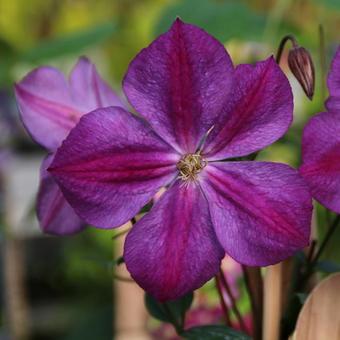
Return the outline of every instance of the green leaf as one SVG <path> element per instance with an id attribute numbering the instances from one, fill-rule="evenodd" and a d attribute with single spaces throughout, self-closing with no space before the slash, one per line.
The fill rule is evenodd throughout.
<path id="1" fill-rule="evenodd" d="M 305 253 L 303 251 L 300 251 L 296 252 L 294 256 L 297 261 L 301 264 L 306 264 L 306 260 L 307 260 Z"/>
<path id="2" fill-rule="evenodd" d="M 251 338 L 247 335 L 225 326 L 219 325 L 210 325 L 204 326 L 194 327 L 184 332 L 182 335 L 184 339 L 195 340 L 250 340 Z"/>
<path id="3" fill-rule="evenodd" d="M 124 256 L 120 256 L 119 258 L 115 260 L 115 264 L 118 266 L 124 263 L 125 263 L 125 261 L 123 257 Z"/>
<path id="4" fill-rule="evenodd" d="M 299 300 L 302 306 L 304 304 L 308 296 L 308 294 L 304 293 L 296 293 L 296 295 Z"/>
<path id="5" fill-rule="evenodd" d="M 139 212 L 139 214 L 146 213 L 150 211 L 153 205 L 153 202 L 150 202 L 143 207 L 142 208 Z"/>
<path id="6" fill-rule="evenodd" d="M 340 272 L 340 265 L 336 263 L 331 261 L 323 260 L 324 261 L 319 261 L 316 265 L 316 270 L 326 273 L 329 273 Z"/>
<path id="7" fill-rule="evenodd" d="M 162 33 L 168 29 L 173 21 L 178 15 L 183 20 L 199 26 L 203 28 L 220 40 L 224 42 L 231 38 L 237 38 L 246 40 L 253 39 L 261 39 L 265 26 L 265 17 L 259 13 L 255 12 L 245 4 L 239 1 L 193 0 L 184 0 L 170 6 L 166 9 L 156 27 L 156 34 Z"/>
<path id="8" fill-rule="evenodd" d="M 315 3 L 325 5 L 323 6 L 330 7 L 332 9 L 336 9 L 340 10 L 340 1 L 338 0 L 314 0 Z"/>
<path id="9" fill-rule="evenodd" d="M 21 60 L 31 62 L 37 62 L 69 54 L 79 54 L 84 49 L 88 47 L 99 43 L 111 37 L 116 30 L 116 25 L 112 22 L 108 22 L 85 31 L 75 33 L 51 40 L 48 40 L 43 42 L 31 49 L 23 53 L 20 57 Z"/>
<path id="10" fill-rule="evenodd" d="M 182 327 L 184 324 L 184 320 L 185 314 L 190 307 L 192 303 L 193 299 L 193 293 L 191 292 L 182 297 L 178 299 L 162 303 L 158 301 L 149 294 L 147 292 L 145 295 L 145 305 L 151 316 L 161 321 L 168 322 L 173 324 L 176 323 Z"/>

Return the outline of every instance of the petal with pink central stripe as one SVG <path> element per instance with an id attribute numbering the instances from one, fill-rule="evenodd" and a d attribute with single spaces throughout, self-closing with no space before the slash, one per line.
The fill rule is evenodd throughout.
<path id="1" fill-rule="evenodd" d="M 127 267 L 132 276 L 142 288 L 161 301 L 175 299 L 200 287 L 218 272 L 221 260 L 224 256 L 224 252 L 217 240 L 211 221 L 207 202 L 199 187 L 192 182 L 184 186 L 182 182 L 176 182 L 168 191 L 164 193 L 154 206 L 151 211 L 135 224 L 129 233 L 125 242 L 124 257 Z"/>
<path id="2" fill-rule="evenodd" d="M 111 88 L 100 76 L 94 64 L 90 60 L 85 57 L 80 57 L 70 75 L 70 87 L 73 100 L 75 104 L 82 112 L 86 113 L 98 108 L 112 106 L 124 107 L 123 103 L 116 93 Z"/>
<path id="3" fill-rule="evenodd" d="M 208 200 L 213 223 L 218 238 L 227 253 L 237 261 L 246 265 L 263 266 L 274 264 L 288 257 L 298 250 L 308 245 L 309 239 L 312 208 L 311 199 L 307 186 L 296 170 L 282 164 L 261 162 L 230 162 L 222 163 L 218 162 L 207 166 L 204 173 L 204 178 L 201 184 Z"/>
<path id="4" fill-rule="evenodd" d="M 340 213 L 340 117 L 339 113 L 334 112 L 330 113 L 321 113 L 313 117 L 307 124 L 304 129 L 302 147 L 302 157 L 303 163 L 300 168 L 300 172 L 309 186 L 313 197 L 329 209 Z"/>
<path id="5" fill-rule="evenodd" d="M 180 19 L 176 19 L 169 31 L 159 37 L 148 47 L 142 50 L 131 63 L 123 82 L 123 89 L 132 106 L 143 116 L 148 120 L 158 134 L 177 149 L 186 152 L 194 152 L 198 145 L 200 140 L 211 127 L 215 118 L 218 116 L 225 101 L 228 96 L 233 77 L 233 66 L 230 58 L 222 44 L 203 30 L 193 25 L 184 23 Z"/>
<path id="6" fill-rule="evenodd" d="M 217 118 L 213 128 L 206 141 L 204 151 L 205 156 L 211 160 L 219 160 L 227 158 L 244 156 L 261 149 L 269 145 L 281 137 L 286 132 L 292 121 L 293 115 L 293 98 L 291 89 L 288 80 L 272 57 L 264 61 L 259 62 L 254 65 L 239 65 L 235 71 L 235 81 L 230 95 L 223 110 Z"/>
<path id="7" fill-rule="evenodd" d="M 327 82 L 329 90 L 329 96 L 326 102 L 326 106 L 329 111 L 338 112 L 339 115 L 340 111 L 340 48 L 339 46 L 332 61 L 330 69 L 328 76 Z"/>
<path id="8" fill-rule="evenodd" d="M 31 72 L 19 83 L 15 87 L 15 92 L 18 105 L 24 125 L 34 140 L 51 151 L 55 150 L 80 118 L 81 114 L 74 106 L 70 94 L 68 84 L 63 74 L 56 69 L 51 67 L 40 67 Z"/>
<path id="9" fill-rule="evenodd" d="M 37 213 L 41 229 L 46 233 L 57 235 L 69 235 L 77 233 L 83 230 L 87 226 L 76 214 L 64 197 L 53 177 L 46 171 L 53 159 L 53 155 L 49 155 L 43 162 L 41 168 L 41 172 L 40 185 L 37 202 Z"/>
<path id="10" fill-rule="evenodd" d="M 70 204 L 85 221 L 95 226 L 103 228 L 110 228 L 119 226 L 126 222 L 138 213 L 141 208 L 145 205 L 162 186 L 166 185 L 177 176 L 176 164 L 180 157 L 170 146 L 160 139 L 144 121 L 116 106 L 104 109 L 99 109 L 83 116 L 77 125 L 71 132 L 57 152 L 54 161 L 49 169 L 57 180 Z"/>

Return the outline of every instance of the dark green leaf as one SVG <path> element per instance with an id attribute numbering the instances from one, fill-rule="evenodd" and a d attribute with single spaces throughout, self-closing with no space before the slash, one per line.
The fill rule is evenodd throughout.
<path id="1" fill-rule="evenodd" d="M 99 43 L 111 37 L 116 30 L 116 25 L 111 22 L 106 23 L 82 32 L 72 34 L 51 40 L 45 41 L 20 55 L 22 60 L 32 62 L 36 62 L 74 53 L 79 54 L 85 48 Z"/>
<path id="2" fill-rule="evenodd" d="M 144 213 L 146 213 L 150 211 L 153 205 L 153 204 L 154 203 L 150 202 L 144 206 L 140 211 L 139 214 Z"/>
<path id="3" fill-rule="evenodd" d="M 305 264 L 307 259 L 305 253 L 303 251 L 299 251 L 297 252 L 296 252 L 294 256 L 297 261 L 301 264 Z"/>
<path id="4" fill-rule="evenodd" d="M 125 262 L 123 256 L 121 256 L 117 259 L 116 259 L 115 263 L 116 261 L 116 265 L 120 265 L 124 263 Z"/>
<path id="5" fill-rule="evenodd" d="M 231 38 L 248 39 L 261 39 L 265 25 L 265 16 L 255 12 L 245 4 L 239 1 L 193 0 L 184 0 L 168 7 L 162 16 L 156 28 L 156 34 L 166 31 L 177 16 L 181 17 L 182 20 L 195 24 L 205 29 L 211 34 L 221 41 L 226 41 Z"/>
<path id="6" fill-rule="evenodd" d="M 183 326 L 185 313 L 190 307 L 192 303 L 193 299 L 193 293 L 187 294 L 181 298 L 163 303 L 158 301 L 149 294 L 145 293 L 145 302 L 147 309 L 152 316 L 158 320 L 168 322 L 174 324 L 174 319 L 177 324 Z M 168 315 L 170 311 L 171 315 Z"/>
<path id="7" fill-rule="evenodd" d="M 0 86 L 5 86 L 10 83 L 12 82 L 11 75 L 11 69 L 15 63 L 17 58 L 17 53 L 15 49 L 8 43 L 4 40 L 0 38 Z"/>
<path id="8" fill-rule="evenodd" d="M 340 10 L 340 1 L 338 0 L 314 0 L 315 3 L 320 4 L 321 4 L 332 9 L 336 9 Z"/>
<path id="9" fill-rule="evenodd" d="M 316 265 L 316 270 L 326 273 L 329 273 L 340 272 L 340 265 L 336 263 L 330 261 L 322 260 L 324 261 L 319 261 Z"/>
<path id="10" fill-rule="evenodd" d="M 308 294 L 304 293 L 296 293 L 296 295 L 302 305 L 304 304 L 308 296 Z"/>
<path id="11" fill-rule="evenodd" d="M 243 333 L 234 330 L 225 326 L 219 325 L 210 325 L 206 326 L 193 327 L 182 334 L 185 339 L 194 340 L 250 340 L 251 338 L 247 335 Z"/>

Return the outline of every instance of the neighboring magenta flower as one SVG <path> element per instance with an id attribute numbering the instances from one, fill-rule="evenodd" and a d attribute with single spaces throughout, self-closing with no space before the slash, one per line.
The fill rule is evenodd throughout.
<path id="1" fill-rule="evenodd" d="M 312 117 L 304 129 L 302 145 L 302 159 L 303 163 L 300 169 L 300 171 L 310 188 L 313 197 L 326 207 L 340 214 L 340 46 L 332 62 L 328 78 L 329 97 L 326 103 L 327 112 L 320 113 Z"/>
<path id="2" fill-rule="evenodd" d="M 121 102 L 118 97 L 100 77 L 94 66 L 87 58 L 81 57 L 71 73 L 69 83 L 58 69 L 50 67 L 40 67 L 32 71 L 20 82 L 15 87 L 15 93 L 22 120 L 27 130 L 35 141 L 47 149 L 50 153 L 43 162 L 41 168 L 41 179 L 37 204 L 37 213 L 41 228 L 46 233 L 61 235 L 72 234 L 81 231 L 85 226 L 64 198 L 58 186 L 51 175 L 46 171 L 53 159 L 55 151 L 76 124 L 82 115 L 97 108 L 102 107 L 116 105 L 122 106 Z"/>
<path id="3" fill-rule="evenodd" d="M 215 275 L 225 252 L 241 263 L 259 266 L 272 264 L 281 261 L 308 244 L 312 206 L 309 192 L 298 172 L 286 165 L 266 162 L 232 161 L 232 158 L 248 155 L 261 149 L 272 143 L 284 134 L 292 121 L 293 100 L 289 83 L 273 58 L 252 65 L 240 65 L 235 70 L 224 46 L 201 29 L 177 19 L 169 31 L 162 35 L 132 61 L 123 82 L 123 89 L 129 100 L 140 116 L 133 115 L 120 108 L 99 109 L 83 117 L 60 147 L 50 168 L 69 202 L 83 219 L 100 228 L 118 227 L 136 215 L 161 187 L 167 186 L 167 190 L 154 205 L 151 211 L 135 224 L 126 239 L 124 257 L 128 270 L 140 286 L 160 300 L 174 299 L 201 286 Z"/>

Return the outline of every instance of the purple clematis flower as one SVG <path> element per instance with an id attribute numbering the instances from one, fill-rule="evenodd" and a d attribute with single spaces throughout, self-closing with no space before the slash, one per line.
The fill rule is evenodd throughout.
<path id="1" fill-rule="evenodd" d="M 53 159 L 55 151 L 79 120 L 82 115 L 97 108 L 114 105 L 123 106 L 119 98 L 100 77 L 94 65 L 86 58 L 82 56 L 72 71 L 68 82 L 60 71 L 51 67 L 41 67 L 34 70 L 15 86 L 15 93 L 22 120 L 27 130 L 35 141 L 47 149 L 50 153 L 43 162 L 41 168 L 41 179 L 37 202 L 37 213 L 41 228 L 46 233 L 61 235 L 72 234 L 80 231 L 85 228 L 85 224 L 75 213 L 64 197 L 54 179 L 46 170 L 50 165 Z"/>
<path id="2" fill-rule="evenodd" d="M 252 65 L 240 65 L 235 69 L 223 45 L 201 29 L 177 19 L 169 31 L 159 37 L 148 47 L 142 50 L 131 63 L 123 82 L 124 92 L 139 115 L 134 115 L 116 107 L 97 110 L 83 117 L 60 147 L 49 170 L 56 179 L 69 202 L 83 219 L 100 228 L 118 227 L 136 215 L 161 187 L 168 188 L 147 214 L 133 226 L 125 242 L 124 257 L 128 270 L 140 286 L 160 300 L 174 299 L 201 286 L 216 274 L 225 252 L 241 263 L 258 266 L 272 264 L 282 260 L 308 244 L 312 206 L 309 192 L 298 172 L 286 165 L 273 163 L 223 160 L 248 155 L 265 147 L 284 135 L 292 120 L 293 101 L 289 83 L 273 58 Z"/>
<path id="3" fill-rule="evenodd" d="M 302 145 L 302 159 L 303 163 L 300 169 L 300 171 L 310 188 L 313 197 L 326 207 L 340 214 L 340 47 L 339 47 L 333 60 L 328 77 L 328 86 L 330 95 L 326 103 L 327 112 L 320 113 L 311 118 L 304 129 Z"/>

